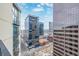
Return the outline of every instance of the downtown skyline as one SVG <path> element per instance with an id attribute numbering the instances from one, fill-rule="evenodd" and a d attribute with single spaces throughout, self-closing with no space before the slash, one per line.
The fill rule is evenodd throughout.
<path id="1" fill-rule="evenodd" d="M 44 23 L 44 29 L 47 30 L 49 29 L 49 22 L 52 22 L 53 18 L 53 4 L 51 3 L 18 3 L 19 6 L 22 11 L 21 12 L 21 29 L 26 29 L 24 27 L 24 23 L 26 17 L 28 17 L 26 16 L 30 14 L 31 15 L 39 17 L 39 21 Z"/>

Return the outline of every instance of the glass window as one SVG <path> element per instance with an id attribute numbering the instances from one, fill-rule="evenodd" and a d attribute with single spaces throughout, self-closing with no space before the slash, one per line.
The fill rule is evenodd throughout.
<path id="1" fill-rule="evenodd" d="M 19 39 L 19 22 L 18 24 L 19 20 L 18 16 L 20 16 L 16 13 L 18 12 L 16 8 L 14 6 L 13 8 L 13 49 L 14 55 L 18 55 L 19 49 L 18 51 Z M 18 21 L 17 21 L 17 20 L 18 20 Z"/>
<path id="2" fill-rule="evenodd" d="M 1 47 L 0 49 L 0 56 L 2 56 Z"/>

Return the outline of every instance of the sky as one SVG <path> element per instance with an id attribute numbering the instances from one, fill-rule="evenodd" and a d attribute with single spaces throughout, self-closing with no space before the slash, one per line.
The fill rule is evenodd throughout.
<path id="1" fill-rule="evenodd" d="M 49 3 L 20 3 L 18 4 L 21 10 L 21 29 L 24 29 L 24 21 L 28 14 L 29 16 L 29 14 L 39 17 L 39 21 L 44 23 L 44 29 L 49 29 L 49 22 L 53 22 L 53 4 Z"/>

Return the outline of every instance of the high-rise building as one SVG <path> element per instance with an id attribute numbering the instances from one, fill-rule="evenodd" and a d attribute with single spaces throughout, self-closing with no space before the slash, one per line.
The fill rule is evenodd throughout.
<path id="1" fill-rule="evenodd" d="M 44 35 L 44 24 L 41 22 L 39 22 L 39 33 L 40 35 Z"/>
<path id="2" fill-rule="evenodd" d="M 38 17 L 32 16 L 33 15 L 28 15 L 25 20 L 25 29 L 27 33 L 26 37 L 27 35 L 26 42 L 27 42 L 29 46 L 34 45 L 36 43 L 37 43 L 39 36 L 39 21 Z"/>
<path id="3" fill-rule="evenodd" d="M 19 17 L 20 13 L 19 15 L 19 9 L 16 4 L 6 3 L 1 3 L 0 6 L 0 55 L 4 55 L 2 56 L 6 55 L 4 56 L 13 55 L 13 51 L 14 53 L 13 48 L 15 50 L 16 45 L 20 43 L 18 43 L 19 41 L 19 30 L 18 25 L 19 27 L 18 23 L 19 25 Z M 17 43 L 17 41 L 18 41 L 18 42 Z M 15 46 L 15 47 L 14 48 L 14 46 Z"/>
<path id="4" fill-rule="evenodd" d="M 16 49 L 16 47 L 19 43 L 19 24 L 18 26 L 19 22 L 19 14 L 20 16 L 19 11 L 20 11 L 16 4 L 7 3 L 4 3 L 0 4 L 0 9 L 1 7 L 0 12 L 0 55 L 7 55 L 5 56 L 10 55 L 14 55 L 13 52 L 15 53 L 14 49 L 15 51 Z M 19 50 L 18 49 L 18 51 L 19 51 Z M 16 51 L 16 53 L 17 53 L 17 52 Z"/>
<path id="5" fill-rule="evenodd" d="M 77 3 L 70 3 L 72 4 L 68 3 L 56 3 L 52 6 L 54 6 L 54 10 L 53 11 L 54 15 L 53 22 L 54 20 L 53 24 L 54 22 L 53 28 L 54 26 L 54 30 L 53 37 L 54 35 L 53 49 L 53 55 L 56 56 L 71 56 L 71 55 L 75 56 L 79 56 L 79 29 L 78 31 L 79 27 L 79 4 Z"/>
<path id="6" fill-rule="evenodd" d="M 13 31 L 12 33 L 13 29 L 12 20 L 13 20 L 12 15 L 12 10 L 11 12 L 12 6 L 12 4 L 6 3 L 0 3 L 0 57 L 1 55 L 4 56 L 8 56 L 13 55 Z"/>
<path id="7" fill-rule="evenodd" d="M 49 34 L 52 35 L 53 35 L 53 22 L 49 22 Z"/>
<path id="8" fill-rule="evenodd" d="M 21 11 L 17 4 L 13 4 L 12 10 L 13 16 L 13 55 L 19 55 L 19 35 L 20 33 L 19 34 L 20 28 L 19 30 L 20 24 L 20 15 Z"/>

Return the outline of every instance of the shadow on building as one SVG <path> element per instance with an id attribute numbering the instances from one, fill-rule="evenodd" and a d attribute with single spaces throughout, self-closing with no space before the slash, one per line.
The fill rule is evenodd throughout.
<path id="1" fill-rule="evenodd" d="M 6 47 L 2 41 L 0 39 L 0 56 L 11 56 L 11 55 Z"/>

